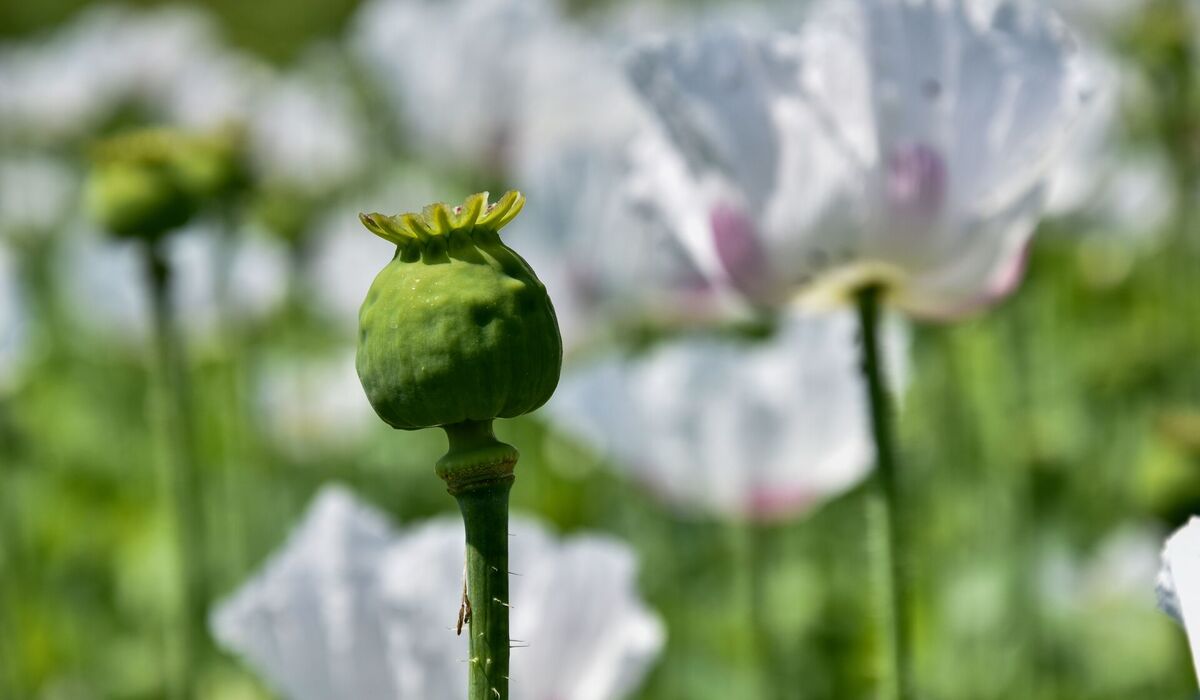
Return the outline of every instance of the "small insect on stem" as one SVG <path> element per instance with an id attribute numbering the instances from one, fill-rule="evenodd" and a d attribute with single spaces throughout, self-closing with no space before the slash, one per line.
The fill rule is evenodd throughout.
<path id="1" fill-rule="evenodd" d="M 464 562 L 464 570 L 462 596 L 456 626 L 456 635 L 461 636 L 463 627 L 471 622 L 472 614 L 471 604 L 467 592 L 467 582 L 466 578 L 467 574 L 466 565 Z"/>

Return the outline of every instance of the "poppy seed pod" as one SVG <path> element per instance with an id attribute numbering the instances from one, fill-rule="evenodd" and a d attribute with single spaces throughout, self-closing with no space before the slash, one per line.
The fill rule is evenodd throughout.
<path id="1" fill-rule="evenodd" d="M 118 237 L 153 240 L 184 224 L 208 201 L 225 196 L 239 189 L 247 179 L 240 155 L 240 142 L 235 132 L 228 131 L 211 134 L 193 134 L 177 130 L 157 128 L 141 130 L 119 135 L 100 142 L 93 149 L 94 167 L 86 187 L 85 197 L 87 206 L 99 224 Z"/>
<path id="2" fill-rule="evenodd" d="M 549 399 L 559 379 L 562 350 L 556 315 L 544 286 L 524 260 L 501 241 L 497 231 L 514 218 L 523 206 L 524 196 L 514 191 L 488 206 L 486 193 L 473 195 L 454 209 L 440 203 L 427 206 L 422 214 L 360 216 L 367 229 L 398 246 L 395 257 L 375 279 L 361 309 L 357 369 L 368 398 L 379 416 L 393 427 L 406 430 L 482 422 L 522 415 L 539 407 Z"/>

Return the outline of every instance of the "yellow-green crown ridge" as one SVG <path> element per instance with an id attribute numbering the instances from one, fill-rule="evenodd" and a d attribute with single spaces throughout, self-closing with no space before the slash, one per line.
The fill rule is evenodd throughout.
<path id="1" fill-rule="evenodd" d="M 421 213 L 406 213 L 390 216 L 378 213 L 360 214 L 360 219 L 367 229 L 382 238 L 403 248 L 415 244 L 423 246 L 431 240 L 457 234 L 473 235 L 487 232 L 496 233 L 516 217 L 524 206 L 525 198 L 519 191 L 511 190 L 494 203 L 488 204 L 488 192 L 477 193 L 467 197 L 463 204 L 453 207 L 441 202 L 427 205 Z"/>

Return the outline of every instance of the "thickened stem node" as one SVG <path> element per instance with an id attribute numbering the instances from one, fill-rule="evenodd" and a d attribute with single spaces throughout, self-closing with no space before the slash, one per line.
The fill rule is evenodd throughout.
<path id="1" fill-rule="evenodd" d="M 496 483 L 510 483 L 514 478 L 514 470 L 519 454 L 515 448 L 496 439 L 494 435 L 491 420 L 481 421 L 465 421 L 443 427 L 447 434 L 449 442 L 449 451 L 436 463 L 436 474 L 446 482 L 450 494 L 457 496 L 463 492 L 492 485 Z"/>

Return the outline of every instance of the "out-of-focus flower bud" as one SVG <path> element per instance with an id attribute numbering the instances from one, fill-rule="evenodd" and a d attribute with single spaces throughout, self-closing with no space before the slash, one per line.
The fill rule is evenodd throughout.
<path id="1" fill-rule="evenodd" d="M 207 203 L 229 196 L 245 184 L 246 176 L 241 156 L 240 139 L 233 130 L 210 134 L 196 134 L 170 129 L 154 128 L 121 134 L 101 142 L 94 147 L 95 165 L 86 185 L 85 196 L 87 206 L 99 224 L 118 237 L 155 239 L 187 222 Z"/>

